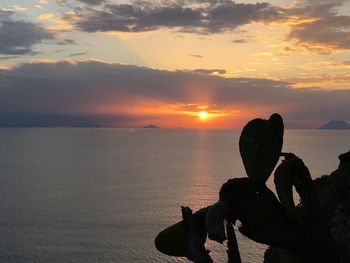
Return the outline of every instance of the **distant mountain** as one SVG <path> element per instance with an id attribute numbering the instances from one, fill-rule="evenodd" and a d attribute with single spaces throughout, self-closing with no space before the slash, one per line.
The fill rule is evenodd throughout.
<path id="1" fill-rule="evenodd" d="M 150 124 L 152 125 L 148 125 L 141 128 L 160 128 L 158 126 L 154 125 Z"/>
<path id="2" fill-rule="evenodd" d="M 331 120 L 329 121 L 320 127 L 319 128 L 319 129 L 330 130 L 349 130 L 350 128 L 350 124 L 347 123 L 347 122 L 340 120 Z"/>

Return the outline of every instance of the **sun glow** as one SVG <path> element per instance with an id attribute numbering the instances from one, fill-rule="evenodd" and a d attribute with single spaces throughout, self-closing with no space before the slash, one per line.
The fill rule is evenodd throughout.
<path id="1" fill-rule="evenodd" d="M 208 117 L 208 112 L 204 111 L 200 111 L 202 112 L 199 112 L 199 118 L 202 120 L 206 120 Z"/>

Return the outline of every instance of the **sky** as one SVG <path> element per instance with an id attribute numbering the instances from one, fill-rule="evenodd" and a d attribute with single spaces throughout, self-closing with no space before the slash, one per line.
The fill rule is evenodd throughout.
<path id="1" fill-rule="evenodd" d="M 316 128 L 331 119 L 350 120 L 350 0 L 279 0 L 260 2 L 253 1 L 209 0 L 154 0 L 1 0 L 0 5 L 0 126 L 91 126 L 114 127 L 140 127 L 151 124 L 166 128 L 240 128 L 253 117 L 268 118 L 271 113 L 278 112 L 283 116 L 287 128 Z"/>

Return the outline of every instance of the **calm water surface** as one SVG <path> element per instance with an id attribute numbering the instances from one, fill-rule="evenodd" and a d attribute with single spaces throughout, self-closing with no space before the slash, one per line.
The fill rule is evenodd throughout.
<path id="1" fill-rule="evenodd" d="M 238 151 L 239 131 L 229 130 L 194 130 L 176 129 L 172 130 L 136 129 L 64 129 L 37 128 L 33 129 L 0 129 L 0 262 L 54 262 L 94 263 L 105 262 L 189 262 L 184 259 L 175 259 L 164 256 L 157 252 L 153 244 L 155 235 L 165 227 L 180 220 L 180 205 L 186 205 L 196 210 L 217 201 L 219 188 L 227 179 L 246 175 Z M 304 159 L 315 178 L 336 169 L 338 163 L 337 155 L 350 150 L 350 131 L 332 131 L 286 130 L 284 150 L 294 152 Z M 238 234 L 238 240 L 243 261 L 251 263 L 262 262 L 262 256 L 266 247 L 255 243 Z M 215 262 L 226 262 L 225 247 L 210 243 L 211 254 Z M 272 189 L 274 185 L 270 179 L 268 183 Z"/>

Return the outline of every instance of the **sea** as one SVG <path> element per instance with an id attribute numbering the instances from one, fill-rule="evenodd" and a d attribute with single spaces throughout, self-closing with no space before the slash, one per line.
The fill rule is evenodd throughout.
<path id="1" fill-rule="evenodd" d="M 188 206 L 194 211 L 211 204 L 218 200 L 219 189 L 228 179 L 246 176 L 239 153 L 238 145 L 240 130 L 150 129 L 59 128 L 0 128 L 0 263 L 49 263 L 176 262 L 190 262 L 184 258 L 172 258 L 158 252 L 154 245 L 154 239 L 161 230 L 181 220 L 181 206 Z M 300 130 L 285 130 L 283 151 L 293 152 L 303 159 L 315 179 L 336 169 L 339 163 L 338 155 L 350 150 L 350 131 Z M 242 261 L 248 263 L 263 263 L 263 256 L 266 246 L 256 243 L 241 235 L 236 231 Z M 208 241 L 207 245 L 214 262 L 227 262 L 225 246 Z M 273 181 L 271 177 L 267 183 L 274 192 Z"/>

